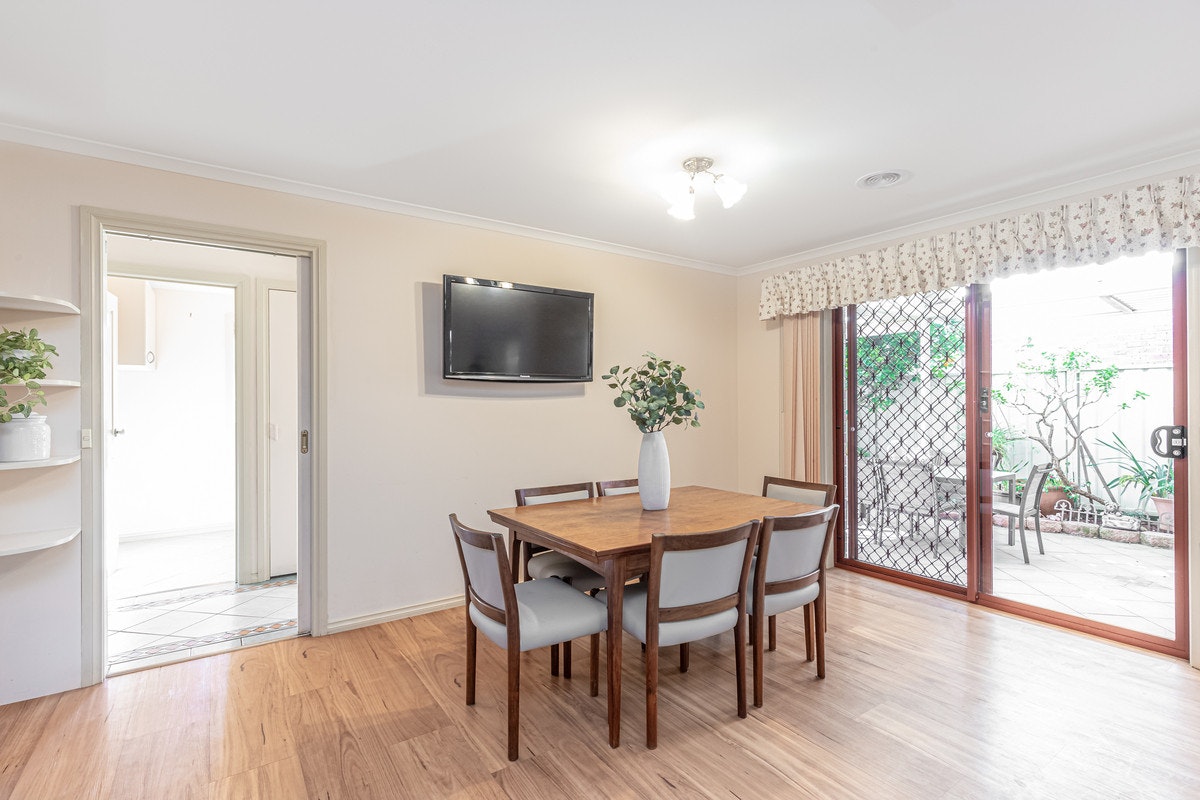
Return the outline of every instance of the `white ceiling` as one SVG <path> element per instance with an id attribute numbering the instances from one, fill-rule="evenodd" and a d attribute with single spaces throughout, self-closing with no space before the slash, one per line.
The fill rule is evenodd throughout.
<path id="1" fill-rule="evenodd" d="M 624 0 L 584 4 L 560 0 L 351 2 L 312 0 L 215 0 L 199 5 L 146 0 L 37 2 L 0 1 L 0 138 L 361 204 L 598 246 L 731 273 L 753 272 L 894 232 L 1071 193 L 1200 162 L 1200 90 L 1191 57 L 1200 23 L 1197 0 L 824 0 L 820 2 Z M 702 196 L 693 222 L 671 219 L 653 187 L 690 155 L 705 155 L 750 186 L 746 198 L 730 211 Z M 885 190 L 860 191 L 853 182 L 866 173 L 895 167 L 912 171 L 912 182 Z"/>

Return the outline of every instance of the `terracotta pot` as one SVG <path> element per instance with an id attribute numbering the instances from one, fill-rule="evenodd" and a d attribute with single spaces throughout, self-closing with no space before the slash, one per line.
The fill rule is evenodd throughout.
<path id="1" fill-rule="evenodd" d="M 1066 489 L 1059 487 L 1045 487 L 1040 500 L 1039 509 L 1042 516 L 1047 517 L 1052 516 L 1057 513 L 1054 506 L 1061 500 L 1066 500 L 1067 496 Z"/>
<path id="2" fill-rule="evenodd" d="M 1158 515 L 1158 526 L 1161 531 L 1173 533 L 1174 527 L 1174 501 L 1173 495 L 1168 497 L 1151 497 Z"/>

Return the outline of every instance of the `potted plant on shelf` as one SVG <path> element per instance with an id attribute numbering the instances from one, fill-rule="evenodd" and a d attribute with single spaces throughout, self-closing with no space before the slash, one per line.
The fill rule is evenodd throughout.
<path id="1" fill-rule="evenodd" d="M 1170 460 L 1140 460 L 1122 439 L 1114 433 L 1115 444 L 1101 441 L 1102 445 L 1116 452 L 1117 456 L 1109 460 L 1116 463 L 1123 473 L 1107 483 L 1109 487 L 1121 487 L 1136 486 L 1139 490 L 1139 512 L 1144 513 L 1148 502 L 1153 502 L 1159 518 L 1159 529 L 1168 532 L 1173 532 L 1174 508 L 1174 463 Z"/>
<path id="2" fill-rule="evenodd" d="M 51 367 L 50 356 L 57 355 L 56 347 L 41 340 L 36 329 L 12 331 L 4 327 L 0 339 L 0 461 L 23 461 L 47 459 L 50 454 L 50 430 L 43 415 L 33 413 L 34 406 L 47 403 L 39 383 Z"/>
<path id="3" fill-rule="evenodd" d="M 642 355 L 647 361 L 636 367 L 613 366 L 602 378 L 619 394 L 614 400 L 615 407 L 625 408 L 643 435 L 639 456 L 638 478 L 640 494 L 644 510 L 663 510 L 669 505 L 670 483 L 669 459 L 662 431 L 669 426 L 687 424 L 693 427 L 700 427 L 697 411 L 704 408 L 699 391 L 691 389 L 682 379 L 687 367 L 647 352 Z"/>

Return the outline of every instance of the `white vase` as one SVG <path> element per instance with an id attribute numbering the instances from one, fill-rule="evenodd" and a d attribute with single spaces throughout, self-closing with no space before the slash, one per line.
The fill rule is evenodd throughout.
<path id="1" fill-rule="evenodd" d="M 31 461 L 48 459 L 50 455 L 51 441 L 51 430 L 44 415 L 32 413 L 28 418 L 15 416 L 8 423 L 0 423 L 0 462 Z"/>
<path id="2" fill-rule="evenodd" d="M 644 510 L 651 511 L 662 510 L 668 508 L 671 482 L 669 458 L 663 431 L 643 433 L 638 462 L 638 488 Z"/>

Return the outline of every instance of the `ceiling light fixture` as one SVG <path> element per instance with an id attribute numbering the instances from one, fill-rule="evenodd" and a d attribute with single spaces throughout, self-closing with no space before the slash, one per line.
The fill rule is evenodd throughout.
<path id="1" fill-rule="evenodd" d="M 683 173 L 678 173 L 662 195 L 669 205 L 668 212 L 671 216 L 681 220 L 691 220 L 695 218 L 695 186 L 697 177 L 702 176 L 711 181 L 714 190 L 725 208 L 730 208 L 743 197 L 747 189 L 746 185 L 726 175 L 713 173 L 711 169 L 713 162 L 712 158 L 695 156 L 685 159 L 682 163 Z"/>

